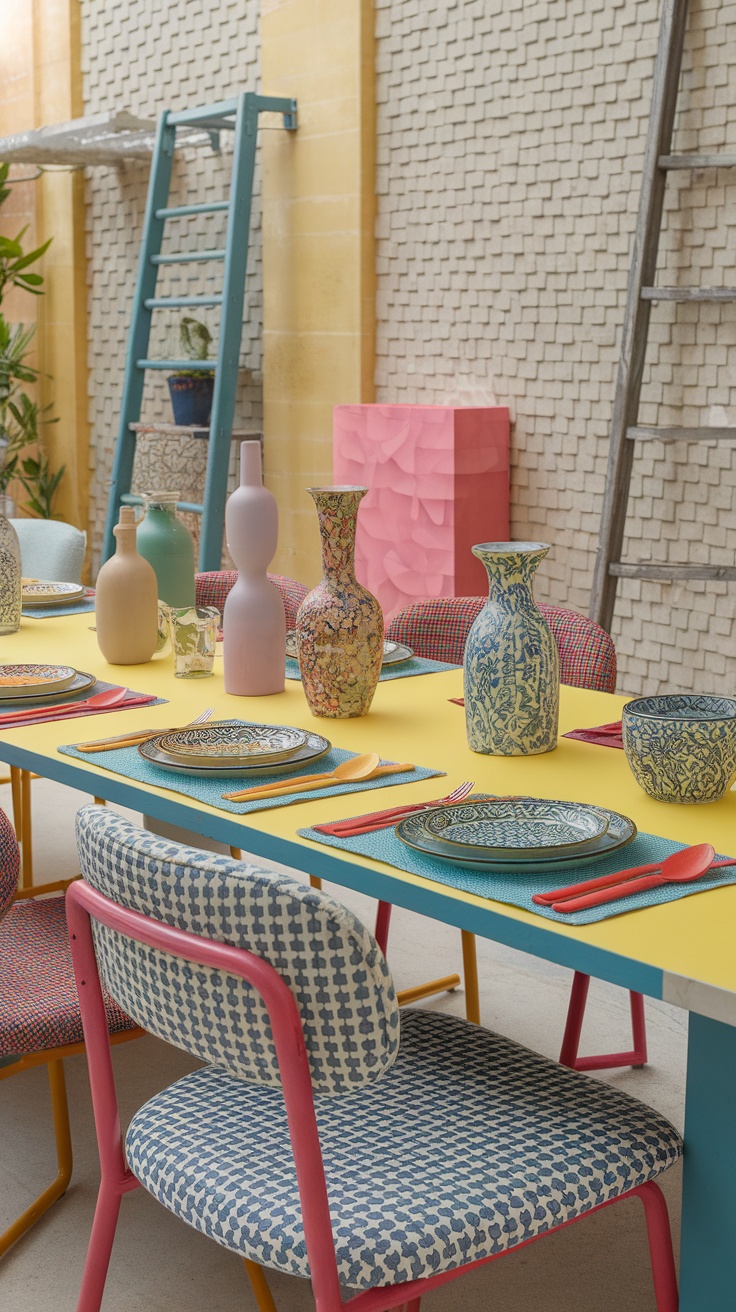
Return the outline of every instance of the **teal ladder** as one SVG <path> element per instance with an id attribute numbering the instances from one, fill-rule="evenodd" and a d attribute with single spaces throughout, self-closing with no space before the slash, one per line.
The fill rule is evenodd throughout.
<path id="1" fill-rule="evenodd" d="M 164 111 L 159 121 L 152 161 L 124 379 L 120 421 L 107 514 L 103 559 L 107 559 L 115 550 L 114 528 L 122 504 L 139 504 L 141 499 L 130 492 L 136 441 L 132 424 L 139 422 L 146 370 L 213 370 L 215 375 L 203 504 L 180 503 L 179 509 L 202 514 L 199 569 L 219 570 L 221 563 L 223 525 L 241 340 L 258 118 L 260 112 L 281 112 L 285 130 L 296 130 L 296 101 L 244 93 L 236 98 L 213 105 L 179 112 Z M 167 208 L 177 129 L 207 131 L 216 145 L 222 130 L 234 131 L 233 159 L 229 199 Z M 148 358 L 152 316 L 157 309 L 220 306 L 217 361 L 155 360 Z M 161 254 L 166 221 L 193 215 L 227 213 L 225 248 Z M 155 296 L 159 266 L 198 261 L 221 261 L 224 267 L 221 293 L 205 296 Z"/>

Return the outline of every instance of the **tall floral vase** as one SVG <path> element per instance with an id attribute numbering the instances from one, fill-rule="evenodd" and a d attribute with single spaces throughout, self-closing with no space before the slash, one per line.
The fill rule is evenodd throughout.
<path id="1" fill-rule="evenodd" d="M 533 575 L 549 549 L 547 544 L 524 542 L 497 542 L 473 546 L 473 553 L 483 562 L 489 577 L 489 600 L 469 630 L 464 659 L 464 693 L 468 744 L 474 752 L 505 756 L 541 754 L 557 747 L 559 692 L 559 656 L 555 640 L 532 595 Z"/>
<path id="2" fill-rule="evenodd" d="M 238 569 L 238 579 L 226 598 L 223 617 L 225 692 L 242 696 L 265 696 L 285 691 L 285 614 L 281 594 L 268 578 L 267 569 L 277 549 L 278 529 L 278 510 L 275 498 L 262 484 L 260 441 L 242 441 L 241 446 L 241 484 L 229 497 L 226 508 L 226 534 L 228 549 Z"/>
<path id="3" fill-rule="evenodd" d="M 0 511 L 0 634 L 10 634 L 19 630 L 21 619 L 22 591 L 21 574 L 21 555 L 18 537 L 12 525 L 4 514 Z"/>
<path id="4" fill-rule="evenodd" d="M 355 538 L 358 507 L 368 488 L 347 486 L 308 488 L 316 504 L 321 536 L 323 578 L 301 603 L 296 622 L 298 656 L 304 691 L 313 715 L 326 718 L 350 718 L 364 715 L 369 710 L 381 669 L 384 632 L 383 614 L 377 599 L 356 581 L 354 569 Z"/>

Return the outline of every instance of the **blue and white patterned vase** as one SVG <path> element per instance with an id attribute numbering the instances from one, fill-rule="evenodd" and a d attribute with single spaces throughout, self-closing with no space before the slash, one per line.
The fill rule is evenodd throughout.
<path id="1" fill-rule="evenodd" d="M 489 575 L 489 600 L 469 630 L 464 657 L 464 691 L 467 736 L 470 748 L 479 753 L 507 756 L 545 753 L 557 746 L 559 691 L 559 656 L 555 640 L 533 598 L 532 583 L 535 570 L 550 548 L 544 543 L 498 542 L 475 545 L 472 552 L 482 561 Z"/>
<path id="2" fill-rule="evenodd" d="M 21 619 L 22 585 L 21 553 L 17 534 L 5 515 L 0 512 L 0 634 L 10 634 L 19 630 Z"/>

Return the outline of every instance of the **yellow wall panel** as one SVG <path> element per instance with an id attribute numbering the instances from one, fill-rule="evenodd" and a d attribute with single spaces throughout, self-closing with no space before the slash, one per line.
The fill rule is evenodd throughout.
<path id="1" fill-rule="evenodd" d="M 262 0 L 262 62 L 264 94 L 295 96 L 299 103 L 299 130 L 291 140 L 276 132 L 263 137 L 264 388 L 265 465 L 267 482 L 278 499 L 281 515 L 281 538 L 276 567 L 311 584 L 319 575 L 319 539 L 313 505 L 305 489 L 312 482 L 331 482 L 333 406 L 372 401 L 375 348 L 374 230 L 375 193 L 373 5 L 362 0 Z"/>

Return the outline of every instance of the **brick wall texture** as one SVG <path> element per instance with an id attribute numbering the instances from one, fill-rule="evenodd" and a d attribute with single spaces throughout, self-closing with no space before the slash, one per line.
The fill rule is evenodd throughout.
<path id="1" fill-rule="evenodd" d="M 81 0 L 83 47 L 83 89 L 86 114 L 123 110 L 155 120 L 162 111 L 212 103 L 260 86 L 259 0 L 170 0 L 163 6 L 155 0 Z M 127 342 L 150 163 L 130 161 L 119 168 L 88 169 L 86 187 L 89 300 L 89 361 L 91 493 L 90 524 L 95 572 L 98 564 L 119 415 Z M 257 166 L 251 233 L 236 428 L 262 428 L 262 306 L 260 185 Z M 226 198 L 231 158 L 228 137 L 223 133 L 221 158 L 206 147 L 177 150 L 170 196 L 172 205 Z M 160 295 L 205 294 L 220 291 L 222 263 L 162 266 L 157 289 Z M 169 222 L 164 251 L 224 246 L 224 216 L 214 215 Z M 217 309 L 155 311 L 150 350 L 152 357 L 178 356 L 178 316 L 190 313 L 208 324 L 216 343 Z M 142 412 L 147 419 L 172 421 L 165 374 L 148 372 Z"/>
<path id="2" fill-rule="evenodd" d="M 378 401 L 509 404 L 513 423 L 512 535 L 551 542 L 552 550 L 540 573 L 538 597 L 586 611 L 593 568 L 631 243 L 638 203 L 660 0 L 375 0 L 377 29 L 378 165 Z M 82 0 L 86 112 L 120 108 L 154 116 L 163 108 L 207 102 L 259 84 L 258 0 L 174 0 L 163 8 L 150 0 Z M 147 174 L 147 167 L 128 163 L 122 171 L 90 171 L 88 182 L 93 531 L 98 542 L 106 500 Z M 624 582 L 620 586 L 615 632 L 624 691 L 733 689 L 736 588 L 725 584 Z M 736 444 L 651 445 L 636 457 L 625 556 L 629 559 L 734 563 Z M 653 312 L 641 416 L 642 423 L 736 425 L 735 307 L 659 304 Z M 669 188 L 658 280 L 664 284 L 734 285 L 736 174 L 712 170 L 677 175 Z M 674 148 L 678 151 L 736 149 L 736 4 L 693 0 Z M 260 425 L 260 265 L 256 203 L 239 423 Z M 175 195 L 194 198 L 223 184 L 223 165 L 202 152 L 189 151 L 177 171 Z M 203 291 L 209 284 L 181 273 L 165 287 Z M 167 411 L 160 380 L 147 399 L 148 415 Z"/>
<path id="3" fill-rule="evenodd" d="M 587 610 L 603 490 L 617 361 L 648 114 L 661 0 L 376 0 L 378 41 L 378 401 L 479 403 L 491 398 L 510 406 L 513 425 L 512 536 L 549 541 L 553 549 L 540 571 L 538 598 Z M 734 585 L 624 582 L 620 586 L 614 633 L 624 690 L 734 690 Z M 736 443 L 696 446 L 651 444 L 636 458 L 625 554 L 627 559 L 734 563 Z M 661 304 L 653 309 L 641 422 L 674 425 L 736 424 L 736 307 Z M 660 254 L 661 284 L 734 285 L 736 173 L 710 170 L 673 175 Z M 692 0 L 675 150 L 736 148 L 736 6 L 715 0 Z"/>

